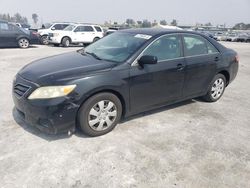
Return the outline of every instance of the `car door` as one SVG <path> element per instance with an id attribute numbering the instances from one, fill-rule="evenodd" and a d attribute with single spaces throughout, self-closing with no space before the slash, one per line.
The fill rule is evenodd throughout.
<path id="1" fill-rule="evenodd" d="M 4 23 L 0 23 L 0 43 L 1 47 L 6 47 L 14 45 L 15 42 L 16 44 L 16 37 L 17 37 L 13 31 L 11 31 L 9 26 L 11 26 L 7 23 L 3 22 Z"/>
<path id="2" fill-rule="evenodd" d="M 84 28 L 84 41 L 82 42 L 88 43 L 92 43 L 95 37 L 96 33 L 93 27 L 89 25 L 85 25 Z"/>
<path id="3" fill-rule="evenodd" d="M 208 86 L 215 75 L 216 71 L 216 67 L 217 63 L 221 60 L 221 56 L 219 52 L 208 40 L 201 36 L 192 34 L 184 34 L 183 37 L 184 49 L 184 53 L 186 64 L 186 71 L 185 82 L 183 90 L 183 94 L 187 97 L 192 96 L 198 96 L 202 94 L 207 90 Z"/>
<path id="4" fill-rule="evenodd" d="M 149 109 L 159 104 L 168 102 L 176 100 L 182 97 L 182 90 L 184 81 L 185 71 L 185 62 L 182 51 L 182 46 L 181 37 L 178 35 L 166 35 L 157 39 L 149 45 L 143 53 L 139 57 L 146 55 L 156 56 L 158 60 L 157 64 L 149 65 L 145 65 L 143 68 L 138 65 L 131 67 L 130 74 L 130 107 L 132 112 L 140 111 Z"/>

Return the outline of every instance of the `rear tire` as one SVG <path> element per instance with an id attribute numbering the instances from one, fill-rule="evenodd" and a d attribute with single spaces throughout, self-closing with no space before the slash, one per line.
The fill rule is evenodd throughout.
<path id="1" fill-rule="evenodd" d="M 70 45 L 70 38 L 66 37 L 65 36 L 62 40 L 62 45 L 65 47 L 69 47 Z"/>
<path id="2" fill-rule="evenodd" d="M 77 116 L 78 123 L 81 129 L 86 135 L 91 136 L 100 136 L 112 131 L 120 120 L 122 113 L 122 105 L 118 97 L 115 95 L 111 93 L 99 93 L 89 98 L 81 107 L 78 113 L 78 118 Z"/>
<path id="3" fill-rule="evenodd" d="M 222 96 L 225 90 L 226 84 L 226 79 L 224 75 L 222 74 L 218 74 L 214 77 L 213 81 L 212 81 L 208 91 L 206 95 L 204 96 L 203 97 L 204 100 L 208 102 L 215 102 L 219 100 Z"/>
<path id="4" fill-rule="evenodd" d="M 23 48 L 28 48 L 29 46 L 29 40 L 25 38 L 22 38 L 18 40 L 18 45 L 19 47 L 25 49 Z"/>
<path id="5" fill-rule="evenodd" d="M 93 40 L 93 43 L 99 40 L 100 38 L 99 37 L 95 37 Z"/>

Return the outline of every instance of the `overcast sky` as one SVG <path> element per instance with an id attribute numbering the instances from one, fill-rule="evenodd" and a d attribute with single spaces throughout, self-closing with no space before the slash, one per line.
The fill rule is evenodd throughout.
<path id="1" fill-rule="evenodd" d="M 164 19 L 166 19 L 168 23 L 175 18 L 179 24 L 190 24 L 211 22 L 216 25 L 225 23 L 230 26 L 234 25 L 235 23 L 242 22 L 250 23 L 250 0 L 172 0 L 96 0 L 42 0 L 38 1 L 26 0 L 0 0 L 0 13 L 9 13 L 13 14 L 17 12 L 25 16 L 31 21 L 31 14 L 36 12 L 39 16 L 39 21 L 45 23 L 53 21 L 66 21 L 83 22 L 102 23 L 105 21 L 116 21 L 120 23 L 125 21 L 128 18 L 133 18 L 135 21 L 145 19 L 152 21 L 155 19 L 158 21 Z"/>

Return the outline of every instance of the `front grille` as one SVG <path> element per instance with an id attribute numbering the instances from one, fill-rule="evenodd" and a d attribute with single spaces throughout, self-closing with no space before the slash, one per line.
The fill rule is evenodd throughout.
<path id="1" fill-rule="evenodd" d="M 22 97 L 30 88 L 31 87 L 21 84 L 16 84 L 14 87 L 14 92 L 17 97 Z"/>

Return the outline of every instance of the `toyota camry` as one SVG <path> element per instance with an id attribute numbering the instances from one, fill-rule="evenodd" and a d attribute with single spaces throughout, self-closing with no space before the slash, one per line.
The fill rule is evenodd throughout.
<path id="1" fill-rule="evenodd" d="M 130 29 L 118 31 L 105 37 L 83 49 L 76 51 L 38 60 L 27 65 L 18 72 L 13 83 L 13 96 L 16 112 L 28 123 L 48 133 L 74 132 L 76 125 L 86 134 L 90 136 L 98 136 L 110 132 L 119 122 L 123 118 L 146 111 L 185 100 L 200 97 L 209 102 L 215 102 L 221 98 L 226 88 L 235 78 L 238 71 L 238 55 L 234 50 L 229 49 L 207 36 L 195 32 L 158 29 Z"/>

